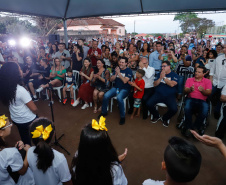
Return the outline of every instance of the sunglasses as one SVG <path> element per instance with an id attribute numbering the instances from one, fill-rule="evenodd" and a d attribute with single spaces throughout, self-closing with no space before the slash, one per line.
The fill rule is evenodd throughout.
<path id="1" fill-rule="evenodd" d="M 10 123 L 9 121 L 9 125 L 2 128 L 0 129 L 3 130 L 4 130 L 12 125 L 11 121 Z"/>

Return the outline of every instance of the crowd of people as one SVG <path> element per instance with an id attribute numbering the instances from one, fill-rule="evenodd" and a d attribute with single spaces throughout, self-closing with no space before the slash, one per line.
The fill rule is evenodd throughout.
<path id="1" fill-rule="evenodd" d="M 5 176 L 1 183 L 10 184 L 39 184 L 81 184 L 127 184 L 127 180 L 120 165 L 121 161 L 125 158 L 127 151 L 123 154 L 118 156 L 107 133 L 105 122 L 108 112 L 110 99 L 117 99 L 120 116 L 119 124 L 123 125 L 126 121 L 125 102 L 129 102 L 128 114 L 131 114 L 130 119 L 138 119 L 141 115 L 144 120 L 150 116 L 152 123 L 162 122 L 163 126 L 168 127 L 171 119 L 177 112 L 179 107 L 183 105 L 184 115 L 181 133 L 186 137 L 194 136 L 204 143 L 218 142 L 214 145 L 224 149 L 218 139 L 212 140 L 203 136 L 207 125 L 206 120 L 214 104 L 214 118 L 218 120 L 215 136 L 222 139 L 226 130 L 226 106 L 224 106 L 226 94 L 226 44 L 222 38 L 219 42 L 216 38 L 199 39 L 194 36 L 185 39 L 160 38 L 146 39 L 126 38 L 112 44 L 102 38 L 93 40 L 89 45 L 84 44 L 84 40 L 79 39 L 74 42 L 69 42 L 68 49 L 65 43 L 49 43 L 38 42 L 38 48 L 32 45 L 28 48 L 11 47 L 5 43 L 0 43 L 0 62 L 1 66 L 0 73 L 0 99 L 3 104 L 9 107 L 10 115 L 13 124 L 17 126 L 21 139 L 16 145 L 19 150 L 23 148 L 24 152 L 23 160 L 17 149 L 7 147 L 3 139 L 10 134 L 11 122 L 4 116 L 0 116 L 0 153 L 2 164 L 11 161 L 13 162 L 6 165 L 0 165 L 0 172 Z M 37 113 L 38 109 L 34 102 L 41 98 L 45 99 L 49 97 L 52 104 L 54 103 L 51 89 L 55 87 L 62 87 L 62 104 L 66 104 L 70 96 L 70 104 L 75 108 L 82 102 L 84 103 L 81 109 L 87 109 L 93 103 L 93 113 L 99 112 L 99 123 L 94 120 L 82 130 L 79 147 L 73 160 L 71 170 L 69 171 L 65 157 L 60 153 L 50 148 L 49 144 L 54 133 L 54 129 L 50 120 L 43 118 L 38 118 Z M 174 137 L 169 140 L 169 145 L 165 150 L 162 168 L 167 171 L 166 183 L 170 184 L 191 182 L 199 172 L 201 162 L 201 155 L 195 146 L 180 138 Z M 167 106 L 167 111 L 162 117 L 159 113 L 157 107 L 162 105 Z M 156 182 L 152 180 L 146 180 L 143 185 L 162 184 L 165 182 Z M 189 155 L 191 157 L 181 161 L 180 157 Z M 12 176 L 11 172 L 18 172 L 16 179 Z M 196 122 L 192 121 L 192 114 L 196 114 Z M 6 166 L 11 166 L 11 171 Z M 35 146 L 31 147 L 31 141 Z M 74 93 L 78 94 L 76 99 Z"/>

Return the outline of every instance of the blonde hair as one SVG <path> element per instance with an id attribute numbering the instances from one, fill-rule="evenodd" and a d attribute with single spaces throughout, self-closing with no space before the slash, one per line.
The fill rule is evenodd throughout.
<path id="1" fill-rule="evenodd" d="M 61 60 L 57 57 L 53 59 L 53 68 L 52 73 L 53 75 L 56 71 L 56 67 L 55 60 L 58 60 L 56 59 Z M 62 73 L 62 67 L 63 67 L 60 62 L 60 73 Z"/>

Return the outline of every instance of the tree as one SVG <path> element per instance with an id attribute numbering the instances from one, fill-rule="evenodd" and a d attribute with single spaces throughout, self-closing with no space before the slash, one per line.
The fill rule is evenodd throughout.
<path id="1" fill-rule="evenodd" d="M 184 34 L 185 33 L 192 32 L 196 32 L 197 34 L 201 36 L 204 33 L 206 33 L 207 29 L 214 26 L 215 24 L 215 22 L 211 20 L 204 18 L 194 18 L 189 20 L 188 20 L 184 22 L 181 24 L 181 28 Z"/>
<path id="2" fill-rule="evenodd" d="M 135 36 L 135 35 L 139 34 L 136 32 L 132 32 L 131 34 Z"/>
<path id="3" fill-rule="evenodd" d="M 187 12 L 189 13 L 179 13 L 175 15 L 174 20 L 175 21 L 177 21 L 178 20 L 180 24 L 181 24 L 189 20 L 194 18 L 198 18 L 197 14 L 195 13 Z"/>

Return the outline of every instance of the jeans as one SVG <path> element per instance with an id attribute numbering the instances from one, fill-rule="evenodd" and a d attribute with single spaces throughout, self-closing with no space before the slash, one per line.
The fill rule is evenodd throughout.
<path id="1" fill-rule="evenodd" d="M 191 98 L 187 98 L 185 102 L 184 113 L 185 111 L 185 129 L 193 129 L 197 128 L 198 130 L 202 128 L 205 119 L 208 115 L 209 106 L 207 102 L 203 100 Z M 198 113 L 198 114 L 195 121 L 194 126 L 192 123 L 192 115 L 194 112 L 194 111 Z"/>
<path id="2" fill-rule="evenodd" d="M 226 106 L 223 107 L 223 112 L 222 112 L 223 114 L 219 120 L 220 123 L 219 124 L 218 128 L 216 129 L 215 136 L 221 139 L 223 139 L 224 135 L 226 131 Z"/>
<path id="3" fill-rule="evenodd" d="M 17 123 L 13 122 L 13 125 L 14 123 L 17 127 L 18 128 L 21 139 L 22 140 L 24 144 L 29 144 L 31 147 L 31 142 L 30 133 L 29 131 L 30 125 L 37 117 L 35 119 L 29 122 L 25 123 Z"/>
<path id="4" fill-rule="evenodd" d="M 182 94 L 183 93 L 184 85 L 184 76 L 182 76 L 178 75 L 178 94 Z"/>
<path id="5" fill-rule="evenodd" d="M 147 100 L 154 94 L 154 87 L 150 88 L 145 88 L 144 90 L 144 94 L 142 98 L 143 116 L 145 119 L 148 115 L 148 109 L 146 105 Z"/>
<path id="6" fill-rule="evenodd" d="M 216 95 L 217 101 L 216 107 L 215 105 L 214 113 L 220 113 L 221 106 L 222 104 L 220 100 L 221 93 L 222 89 L 217 88 L 217 86 L 212 86 L 212 92 L 210 96 L 212 99 L 213 95 L 217 94 Z"/>
<path id="7" fill-rule="evenodd" d="M 127 97 L 129 93 L 129 90 L 125 89 L 121 89 L 118 94 L 116 93 L 117 89 L 114 87 L 112 88 L 104 94 L 102 105 L 102 114 L 105 115 L 107 114 L 107 109 L 109 101 L 111 98 L 116 96 L 117 97 L 118 105 L 120 113 L 120 117 L 123 118 L 125 117 L 125 112 L 124 103 L 123 99 Z"/>
<path id="8" fill-rule="evenodd" d="M 158 96 L 160 95 L 156 93 L 150 98 L 149 98 L 146 104 L 148 108 L 148 109 L 153 116 L 153 118 L 158 118 L 160 116 L 158 112 L 155 107 L 156 104 L 159 103 L 164 103 L 168 107 L 168 111 L 163 115 L 162 120 L 165 121 L 169 120 L 172 117 L 177 113 L 177 108 L 176 97 L 170 96 Z"/>

